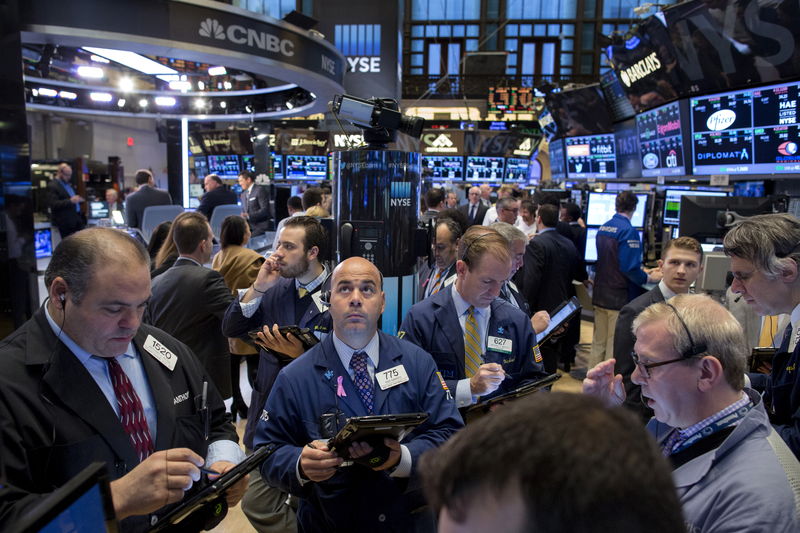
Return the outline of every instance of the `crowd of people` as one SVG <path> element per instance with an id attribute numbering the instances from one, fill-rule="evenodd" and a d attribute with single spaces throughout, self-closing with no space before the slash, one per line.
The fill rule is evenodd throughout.
<path id="1" fill-rule="evenodd" d="M 617 194 L 615 215 L 597 231 L 598 258 L 593 281 L 583 260 L 586 237 L 580 206 L 543 193 L 522 200 L 512 187 L 501 187 L 493 204 L 490 186 L 468 188 L 463 206 L 454 190 L 427 190 L 420 220 L 432 233 L 431 262 L 420 269 L 417 303 L 406 314 L 395 337 L 380 331 L 379 321 L 386 304 L 381 271 L 368 260 L 354 256 L 334 266 L 323 260 L 331 239 L 320 220 L 331 215 L 330 195 L 314 187 L 288 201 L 289 216 L 277 222 L 265 192 L 246 175 L 240 176 L 242 214 L 224 219 L 216 255 L 209 217 L 215 206 L 231 203 L 210 175 L 203 210 L 184 212 L 152 237 L 161 243 L 148 249 L 121 231 L 97 227 L 74 232 L 57 246 L 44 276 L 49 298 L 33 317 L 0 345 L 0 480 L 0 530 L 16 522 L 93 460 L 107 463 L 114 507 L 122 531 L 144 531 L 205 481 L 203 468 L 221 474 L 264 445 L 275 449 L 260 467 L 226 491 L 226 504 L 238 504 L 258 532 L 327 531 L 632 531 L 800 531 L 800 341 L 800 221 L 788 214 L 758 215 L 742 221 L 725 235 L 724 251 L 731 259 L 732 291 L 769 324 L 786 314 L 786 328 L 771 335 L 775 354 L 765 372 L 750 372 L 743 326 L 722 303 L 691 290 L 703 267 L 703 250 L 695 238 L 681 237 L 667 242 L 656 267 L 644 269 L 640 238 L 629 222 L 638 202 L 629 190 Z M 593 289 L 594 332 L 582 394 L 541 392 L 499 405 L 464 428 L 463 411 L 575 365 L 580 316 L 545 339 L 551 313 L 582 284 Z M 352 417 L 419 412 L 428 418 L 404 437 L 355 441 L 345 449 L 331 447 L 330 440 Z M 278 222 L 272 251 L 266 257 L 246 247 L 249 237 Z M 246 360 L 253 396 L 244 399 L 238 385 L 238 368 Z M 306 328 L 320 341 L 311 347 L 286 327 Z M 241 447 L 230 415 L 246 415 Z M 71 214 L 80 202 L 67 193 L 62 201 Z"/>

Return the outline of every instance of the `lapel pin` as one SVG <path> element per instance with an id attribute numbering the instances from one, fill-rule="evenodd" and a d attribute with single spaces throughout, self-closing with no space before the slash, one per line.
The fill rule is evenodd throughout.
<path id="1" fill-rule="evenodd" d="M 324 376 L 327 380 L 331 380 L 334 374 L 333 370 L 327 370 L 324 374 Z"/>

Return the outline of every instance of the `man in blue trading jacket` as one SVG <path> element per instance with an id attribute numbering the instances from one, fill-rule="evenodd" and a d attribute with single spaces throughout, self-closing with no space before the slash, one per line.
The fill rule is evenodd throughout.
<path id="1" fill-rule="evenodd" d="M 633 192 L 626 190 L 617 195 L 615 203 L 616 214 L 599 229 L 596 236 L 597 256 L 596 270 L 592 303 L 594 308 L 594 329 L 593 340 L 589 363 L 589 368 L 606 359 L 613 357 L 614 332 L 619 312 L 623 306 L 644 292 L 642 285 L 647 282 L 656 283 L 662 278 L 657 271 L 647 272 L 642 269 L 642 253 L 640 236 L 630 222 L 639 200 Z"/>
<path id="2" fill-rule="evenodd" d="M 484 227 L 471 227 L 462 238 L 458 249 L 457 278 L 454 284 L 412 307 L 404 319 L 398 335 L 418 345 L 432 355 L 449 388 L 454 391 L 458 407 L 465 407 L 477 401 L 479 397 L 486 398 L 516 389 L 526 381 L 545 376 L 530 320 L 524 312 L 498 297 L 504 282 L 508 279 L 512 264 L 507 241 L 497 231 Z"/>
<path id="3" fill-rule="evenodd" d="M 750 217 L 730 230 L 724 238 L 724 250 L 731 258 L 731 269 L 734 279 L 731 289 L 745 298 L 746 302 L 760 315 L 790 314 L 790 324 L 771 344 L 779 347 L 773 358 L 770 375 L 750 374 L 753 388 L 763 392 L 771 423 L 775 429 L 787 443 L 796 456 L 800 458 L 800 382 L 798 368 L 800 360 L 800 269 L 800 220 L 791 215 L 782 213 Z"/>
<path id="4" fill-rule="evenodd" d="M 266 444 L 278 445 L 275 453 L 262 465 L 261 472 L 268 482 L 301 498 L 297 515 L 299 531 L 364 532 L 387 531 L 434 531 L 433 515 L 425 510 L 419 489 L 416 469 L 422 453 L 444 442 L 463 425 L 453 400 L 437 373 L 435 363 L 428 354 L 409 343 L 377 331 L 377 323 L 385 304 L 381 275 L 373 264 L 361 257 L 352 257 L 339 264 L 332 274 L 330 302 L 333 333 L 281 371 L 268 398 L 265 413 L 258 425 L 255 441 L 256 448 Z M 430 417 L 401 443 L 387 437 L 383 443 L 388 449 L 388 459 L 371 469 L 358 463 L 346 466 L 340 456 L 328 449 L 327 442 L 348 417 L 425 411 Z M 348 449 L 351 456 L 362 457 L 374 451 L 367 443 L 357 442 Z M 387 379 L 388 374 L 395 374 L 399 379 Z"/>
<path id="5" fill-rule="evenodd" d="M 279 235 L 277 248 L 261 267 L 254 283 L 248 290 L 240 290 L 239 300 L 230 305 L 223 320 L 222 331 L 227 337 L 244 337 L 252 330 L 260 329 L 261 345 L 258 369 L 251 398 L 243 441 L 248 449 L 253 449 L 253 439 L 258 420 L 262 416 L 266 400 L 280 369 L 304 352 L 302 343 L 289 332 L 284 336 L 278 331 L 278 327 L 293 325 L 311 329 L 319 338 L 328 333 L 330 326 L 330 316 L 324 309 L 321 297 L 323 283 L 329 274 L 319 260 L 326 241 L 325 230 L 314 217 L 297 216 L 287 220 Z M 288 496 L 285 492 L 265 486 L 260 476 L 253 476 L 241 508 L 258 531 L 285 532 L 294 530 L 294 512 L 285 502 Z"/>

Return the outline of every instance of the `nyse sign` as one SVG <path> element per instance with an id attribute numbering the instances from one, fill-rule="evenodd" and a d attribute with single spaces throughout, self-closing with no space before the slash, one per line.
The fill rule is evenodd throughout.
<path id="1" fill-rule="evenodd" d="M 348 56 L 346 59 L 348 66 L 348 72 L 373 73 L 381 73 L 381 68 L 380 57 L 370 57 Z"/>

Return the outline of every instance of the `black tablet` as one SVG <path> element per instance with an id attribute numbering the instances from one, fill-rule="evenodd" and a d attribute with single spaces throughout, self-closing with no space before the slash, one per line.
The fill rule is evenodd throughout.
<path id="1" fill-rule="evenodd" d="M 567 323 L 573 316 L 581 311 L 581 306 L 577 297 L 573 297 L 564 302 L 551 313 L 551 319 L 547 328 L 542 332 L 537 335 L 537 343 L 541 345 L 553 335 L 559 328 Z"/>
<path id="2" fill-rule="evenodd" d="M 266 445 L 258 449 L 233 468 L 208 485 L 192 496 L 181 502 L 167 514 L 160 518 L 151 532 L 159 531 L 180 522 L 204 505 L 221 495 L 229 488 L 252 470 L 257 468 L 272 454 L 276 447 L 275 445 Z"/>
<path id="3" fill-rule="evenodd" d="M 561 378 L 561 375 L 554 373 L 534 382 L 528 383 L 512 391 L 472 405 L 463 410 L 465 422 L 469 422 L 489 412 L 494 405 L 509 401 L 513 401 L 517 399 L 534 393 L 551 385 Z"/>
<path id="4" fill-rule="evenodd" d="M 406 413 L 402 414 L 376 415 L 348 418 L 344 427 L 328 442 L 328 448 L 335 451 L 341 458 L 350 459 L 348 449 L 353 442 L 361 441 L 372 442 L 377 438 L 389 437 L 399 441 L 417 426 L 425 422 L 428 418 L 428 413 Z"/>

